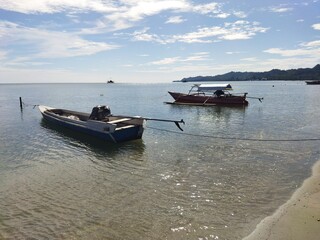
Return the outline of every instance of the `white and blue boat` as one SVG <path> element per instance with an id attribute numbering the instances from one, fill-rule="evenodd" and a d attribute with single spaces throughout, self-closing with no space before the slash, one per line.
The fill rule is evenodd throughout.
<path id="1" fill-rule="evenodd" d="M 105 106 L 100 106 L 94 107 L 91 114 L 74 111 L 70 110 L 54 108 L 40 105 L 39 109 L 42 114 L 43 118 L 49 122 L 80 132 L 96 137 L 106 141 L 115 143 L 128 141 L 137 139 L 141 139 L 144 129 L 144 118 L 138 116 L 134 117 L 129 117 L 115 116 L 111 115 L 110 109 Z"/>
<path id="2" fill-rule="evenodd" d="M 112 115 L 109 107 L 105 106 L 97 106 L 93 108 L 91 114 L 69 110 L 56 108 L 40 105 L 39 109 L 42 115 L 45 120 L 54 124 L 87 134 L 109 142 L 118 143 L 137 139 L 141 139 L 143 134 L 145 121 L 150 120 L 170 122 L 174 122 L 181 131 L 179 123 L 184 123 L 183 120 L 178 121 L 161 119 L 146 118 L 138 116 L 122 116 Z"/>

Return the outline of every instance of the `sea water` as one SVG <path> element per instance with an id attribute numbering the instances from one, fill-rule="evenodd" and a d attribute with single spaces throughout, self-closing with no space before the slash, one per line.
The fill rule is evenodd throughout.
<path id="1" fill-rule="evenodd" d="M 304 82 L 272 81 L 253 82 L 231 82 L 235 93 L 248 92 L 248 97 L 264 97 L 262 102 L 249 98 L 249 106 L 235 108 L 182 106 L 163 104 L 172 100 L 166 91 L 178 91 L 187 92 L 192 83 L 141 84 L 0 84 L 0 239 L 189 239 L 240 239 L 249 234 L 260 220 L 269 215 L 289 199 L 292 194 L 311 173 L 311 167 L 319 158 L 319 141 L 305 141 L 320 138 L 320 86 L 307 86 Z M 130 115 L 177 120 L 184 119 L 183 132 L 171 123 L 148 121 L 142 139 L 116 145 L 105 143 L 91 137 L 53 126 L 43 121 L 37 104 L 86 112 L 90 113 L 93 106 L 108 105 L 114 114 Z M 19 96 L 24 103 L 23 110 L 19 106 Z"/>

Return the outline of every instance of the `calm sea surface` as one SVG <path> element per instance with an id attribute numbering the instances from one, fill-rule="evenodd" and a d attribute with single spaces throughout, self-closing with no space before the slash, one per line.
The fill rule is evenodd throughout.
<path id="1" fill-rule="evenodd" d="M 264 97 L 263 103 L 249 98 L 249 107 L 243 108 L 175 106 L 162 103 L 171 100 L 167 90 L 187 91 L 192 83 L 148 84 L 53 84 L 0 85 L 0 239 L 180 239 L 240 239 L 249 234 L 260 220 L 274 212 L 279 206 L 287 201 L 293 193 L 311 173 L 311 167 L 320 157 L 319 141 L 249 141 L 218 138 L 222 137 L 258 139 L 301 139 L 320 138 L 320 86 L 308 86 L 303 82 L 250 82 L 232 83 L 235 92 L 248 92 L 250 96 Z M 159 118 L 185 119 L 184 132 L 180 132 L 174 124 L 148 121 L 142 139 L 117 145 L 105 144 L 89 137 L 52 126 L 43 121 L 40 112 L 32 106 L 27 106 L 20 112 L 19 97 L 27 104 L 39 104 L 88 112 L 96 105 L 109 105 L 113 114 L 134 115 Z"/>

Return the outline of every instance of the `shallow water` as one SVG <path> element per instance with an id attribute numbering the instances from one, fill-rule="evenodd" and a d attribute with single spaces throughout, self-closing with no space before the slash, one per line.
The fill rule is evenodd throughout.
<path id="1" fill-rule="evenodd" d="M 311 167 L 319 157 L 319 141 L 270 141 L 246 141 L 226 138 L 273 139 L 307 139 L 320 138 L 320 107 L 319 102 L 320 86 L 308 86 L 301 82 L 242 82 L 232 84 L 235 92 L 249 92 L 249 96 L 264 97 L 263 103 L 251 98 L 247 108 L 203 107 L 177 106 L 162 103 L 171 100 L 167 90 L 187 91 L 191 84 L 46 84 L 0 85 L 0 109 L 1 115 L 0 140 L 0 238 L 17 239 L 85 239 L 89 238 L 98 239 L 240 239 L 250 233 L 261 219 L 270 214 L 290 197 L 293 192 L 311 173 Z M 133 115 L 184 120 L 186 124 L 182 133 L 172 124 L 148 121 L 142 139 L 117 145 L 104 144 L 93 138 L 64 129 L 55 127 L 43 121 L 37 108 L 33 108 L 33 103 L 87 112 L 94 106 L 100 104 L 109 105 L 113 114 Z M 20 112 L 19 105 L 20 95 L 27 106 Z"/>

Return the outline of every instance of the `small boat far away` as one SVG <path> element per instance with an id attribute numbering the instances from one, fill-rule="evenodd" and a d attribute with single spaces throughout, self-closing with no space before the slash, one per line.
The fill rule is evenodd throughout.
<path id="1" fill-rule="evenodd" d="M 128 141 L 137 139 L 141 139 L 144 129 L 144 124 L 145 120 L 171 122 L 175 123 L 180 130 L 182 130 L 179 124 L 185 122 L 182 120 L 178 121 L 162 119 L 148 118 L 137 116 L 128 116 L 112 115 L 109 107 L 105 106 L 97 106 L 93 108 L 91 113 L 92 114 L 63 109 L 59 109 L 40 105 L 39 109 L 44 119 L 49 122 L 61 126 L 96 137 L 106 141 L 115 143 Z"/>
<path id="2" fill-rule="evenodd" d="M 168 93 L 173 97 L 175 101 L 171 104 L 193 105 L 202 106 L 213 106 L 217 105 L 232 106 L 244 106 L 248 105 L 248 101 L 246 100 L 247 94 L 246 92 L 241 95 L 234 95 L 229 92 L 232 88 L 230 84 L 194 84 L 191 88 L 187 94 L 183 93 L 173 92 L 169 91 Z"/>
<path id="3" fill-rule="evenodd" d="M 305 81 L 306 84 L 309 85 L 320 85 L 320 80 L 309 80 Z"/>

